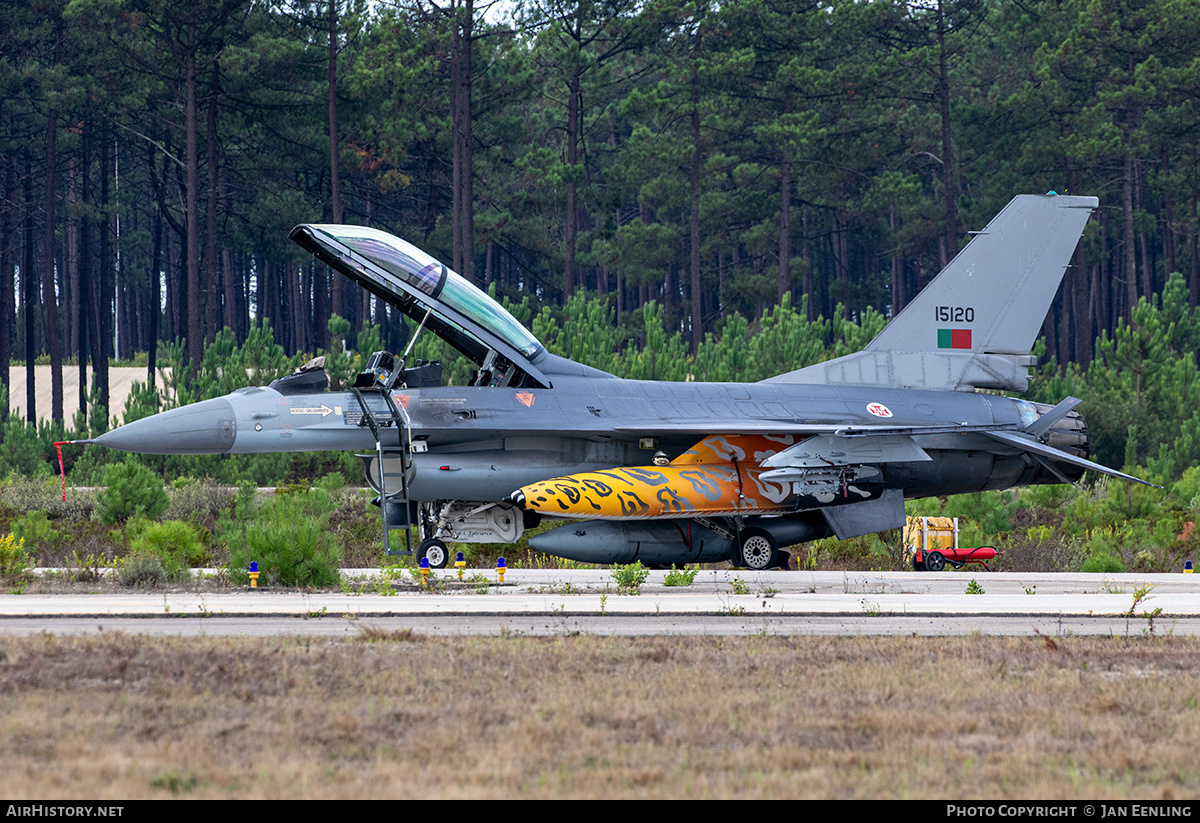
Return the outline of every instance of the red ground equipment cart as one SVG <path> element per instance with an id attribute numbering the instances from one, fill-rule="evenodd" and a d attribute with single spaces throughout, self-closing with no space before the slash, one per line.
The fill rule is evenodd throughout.
<path id="1" fill-rule="evenodd" d="M 967 563 L 978 563 L 988 570 L 987 561 L 995 559 L 1001 552 L 990 546 L 960 548 L 958 544 L 959 530 L 957 517 L 907 517 L 903 535 L 904 546 L 912 553 L 914 570 L 941 571 L 948 564 L 960 568 Z"/>

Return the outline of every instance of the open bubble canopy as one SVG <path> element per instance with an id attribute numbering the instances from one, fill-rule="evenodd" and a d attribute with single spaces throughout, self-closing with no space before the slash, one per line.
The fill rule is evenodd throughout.
<path id="1" fill-rule="evenodd" d="M 403 240 L 380 230 L 362 226 L 303 224 L 292 230 L 291 238 L 318 258 L 417 321 L 421 322 L 478 364 L 483 363 L 492 351 L 518 366 L 535 381 L 545 385 L 545 380 L 533 363 L 540 359 L 545 350 L 541 343 L 497 301 L 431 256 Z"/>

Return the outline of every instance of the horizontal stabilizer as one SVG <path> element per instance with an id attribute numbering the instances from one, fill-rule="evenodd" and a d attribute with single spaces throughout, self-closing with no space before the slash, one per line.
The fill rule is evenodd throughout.
<path id="1" fill-rule="evenodd" d="M 1042 440 L 1053 426 L 1083 401 L 1073 397 L 1068 397 L 1061 401 L 1025 429 L 1027 433 Z"/>
<path id="2" fill-rule="evenodd" d="M 987 435 L 999 441 L 1042 459 L 1072 465 L 1156 488 L 1161 487 L 1127 474 L 1109 468 L 1083 458 L 1072 455 L 1044 444 L 1027 436 L 1013 432 L 1003 431 L 987 431 Z M 1060 479 L 1067 482 L 1060 474 Z"/>

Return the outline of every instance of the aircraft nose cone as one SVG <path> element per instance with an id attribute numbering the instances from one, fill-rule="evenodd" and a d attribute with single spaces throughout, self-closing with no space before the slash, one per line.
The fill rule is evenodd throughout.
<path id="1" fill-rule="evenodd" d="M 224 398 L 215 398 L 184 407 L 167 411 L 129 423 L 95 438 L 94 443 L 118 450 L 148 454 L 209 454 L 226 453 L 232 448 L 236 437 L 236 421 L 232 404 Z"/>

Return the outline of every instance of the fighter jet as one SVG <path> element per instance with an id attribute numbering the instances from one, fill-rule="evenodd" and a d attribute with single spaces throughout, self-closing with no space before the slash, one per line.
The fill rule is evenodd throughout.
<path id="1" fill-rule="evenodd" d="M 393 554 L 389 531 L 417 526 L 416 554 L 443 568 L 450 556 L 446 542 L 511 543 L 544 520 L 571 521 L 530 538 L 531 548 L 560 557 L 601 564 L 641 562 L 653 566 L 729 560 L 748 569 L 770 569 L 786 561 L 786 547 L 832 535 L 843 539 L 904 526 L 904 499 L 1078 480 L 1088 469 L 1142 482 L 1088 460 L 1088 430 L 1071 397 L 1052 407 L 981 390 L 1025 391 L 1034 362 L 1031 347 L 1097 199 L 1053 194 L 1015 197 L 863 351 L 753 383 L 675 383 L 627 380 L 553 354 L 496 301 L 423 251 L 383 231 L 351 225 L 299 225 L 289 235 L 306 251 L 412 319 L 416 329 L 404 354 L 377 352 L 349 391 L 331 391 L 320 367 L 130 423 L 94 439 L 99 445 L 139 453 L 174 454 L 356 450 L 382 510 L 384 549 Z M 419 334 L 436 334 L 477 365 L 467 386 L 442 385 L 440 364 L 406 362 Z"/>

